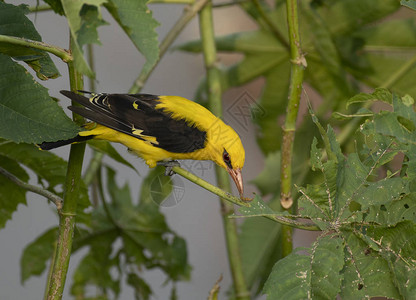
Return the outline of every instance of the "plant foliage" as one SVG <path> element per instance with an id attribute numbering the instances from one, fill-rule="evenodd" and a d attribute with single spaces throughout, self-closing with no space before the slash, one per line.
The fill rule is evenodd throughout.
<path id="1" fill-rule="evenodd" d="M 292 154 L 292 173 L 297 210 L 283 211 L 280 205 L 280 185 L 282 122 L 285 116 L 291 79 L 291 66 L 286 1 L 278 0 L 272 2 L 253 0 L 233 3 L 258 27 L 250 31 L 240 31 L 214 38 L 218 51 L 241 56 L 235 64 L 220 67 L 221 89 L 225 91 L 262 78 L 262 94 L 252 101 L 250 110 L 259 146 L 265 158 L 265 167 L 251 183 L 259 190 L 249 208 L 240 208 L 239 215 L 244 219 L 233 242 L 238 242 L 243 276 L 253 299 L 263 292 L 270 299 L 360 299 L 380 296 L 392 299 L 412 299 L 416 293 L 416 227 L 416 128 L 415 99 L 416 25 L 414 19 L 398 17 L 396 13 L 404 6 L 411 13 L 416 9 L 415 0 L 321 0 L 299 1 L 299 27 L 306 68 L 304 80 L 308 87 L 305 99 L 309 103 L 308 92 L 316 93 L 322 100 L 309 105 L 309 113 L 299 115 Z M 0 228 L 4 228 L 20 205 L 30 200 L 27 183 L 64 199 L 70 163 L 50 152 L 38 150 L 37 143 L 73 138 L 82 129 L 68 118 L 57 101 L 51 98 L 40 80 L 53 80 L 60 75 L 48 52 L 52 49 L 63 51 L 70 58 L 61 60 L 79 73 L 94 78 L 94 71 L 84 54 L 87 45 L 101 44 L 99 33 L 111 22 L 103 18 L 102 8 L 107 10 L 112 22 L 119 26 L 146 60 L 140 74 L 149 74 L 159 60 L 160 51 L 156 29 L 159 25 L 145 0 L 44 0 L 56 14 L 66 18 L 70 35 L 70 51 L 43 42 L 41 35 L 27 16 L 29 6 L 0 3 Z M 153 291 L 143 275 L 146 270 L 160 269 L 172 286 L 171 299 L 177 299 L 176 282 L 190 278 L 186 241 L 169 227 L 158 206 L 172 191 L 172 185 L 159 168 L 151 171 L 143 180 L 139 197 L 132 196 L 128 184 L 117 185 L 117 172 L 101 162 L 101 157 L 105 155 L 131 169 L 136 169 L 106 141 L 88 141 L 88 145 L 94 152 L 93 158 L 85 163 L 89 180 L 81 180 L 77 195 L 76 228 L 71 252 L 84 250 L 82 260 L 75 268 L 70 293 L 77 299 L 101 299 L 118 298 L 124 285 L 131 287 L 136 299 L 151 299 Z M 51 227 L 24 248 L 20 266 L 22 283 L 43 273 L 53 261 L 59 227 Z M 297 249 L 283 259 L 282 225 L 271 220 L 283 221 L 296 227 L 319 230 L 321 234 L 310 247 Z M 203 52 L 202 41 L 185 42 L 174 49 L 195 53 Z M 196 100 L 203 102 L 209 92 L 207 80 L 203 78 L 196 94 Z M 172 29 L 172 33 L 189 18 L 188 11 Z M 212 290 L 211 298 L 218 298 L 218 281 Z M 246 297 L 230 292 L 231 298 Z M 362 93 L 362 87 L 373 90 L 369 93 Z"/>
<path id="2" fill-rule="evenodd" d="M 317 138 L 313 141 L 311 149 L 311 168 L 320 175 L 321 183 L 311 184 L 299 189 L 300 197 L 298 201 L 299 213 L 292 217 L 312 220 L 323 232 L 310 249 L 299 249 L 276 263 L 262 291 L 267 294 L 269 299 L 280 297 L 291 299 L 334 299 L 338 294 L 343 299 L 358 299 L 382 296 L 394 299 L 407 299 L 415 293 L 416 284 L 414 275 L 416 271 L 415 254 L 413 250 L 416 245 L 415 233 L 416 229 L 415 192 L 415 175 L 413 169 L 409 166 L 414 164 L 416 117 L 413 98 L 409 96 L 400 97 L 385 90 L 379 90 L 372 94 L 361 94 L 351 99 L 350 102 L 379 100 L 391 105 L 391 109 L 372 114 L 360 127 L 359 132 L 364 141 L 362 145 L 357 147 L 357 151 L 346 156 L 342 152 L 332 127 L 328 126 L 327 132 L 322 131 L 322 138 L 325 149 L 319 149 Z M 244 208 L 240 210 L 246 217 L 272 215 L 263 202 L 249 210 Z M 403 163 L 402 168 L 390 163 L 400 158 Z M 312 113 L 314 121 L 320 126 L 317 119 Z M 324 152 L 328 159 L 323 159 Z"/>

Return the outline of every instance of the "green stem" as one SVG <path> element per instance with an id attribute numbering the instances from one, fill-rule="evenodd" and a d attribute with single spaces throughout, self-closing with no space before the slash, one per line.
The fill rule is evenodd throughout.
<path id="1" fill-rule="evenodd" d="M 49 287 L 51 283 L 52 277 L 53 268 L 55 259 L 57 243 L 58 242 L 54 242 L 54 250 L 53 254 L 51 258 L 50 265 L 48 270 L 47 281 L 45 286 L 44 297 L 44 298 L 42 299 L 47 300 L 47 298 Z"/>
<path id="2" fill-rule="evenodd" d="M 97 174 L 97 172 L 101 166 L 102 158 L 103 160 L 104 155 L 103 153 L 96 150 L 93 150 L 93 156 L 89 163 L 89 164 L 86 170 L 83 178 L 86 185 L 87 186 L 89 186 L 93 181 Z M 94 72 L 95 70 L 95 66 L 93 46 L 92 44 L 88 44 L 87 49 L 87 55 L 88 63 L 90 66 L 92 71 Z M 94 78 L 90 78 L 88 79 L 89 83 L 89 91 L 94 92 L 96 91 L 96 87 L 95 80 Z"/>
<path id="3" fill-rule="evenodd" d="M 95 72 L 95 67 L 94 52 L 94 48 L 93 44 L 88 44 L 87 47 L 87 60 L 90 67 L 93 72 Z M 90 92 L 96 92 L 96 79 L 92 77 L 88 77 L 89 89 Z"/>
<path id="4" fill-rule="evenodd" d="M 135 81 L 132 87 L 130 88 L 129 93 L 138 93 L 142 88 L 151 74 L 158 64 L 163 56 L 169 48 L 173 42 L 182 31 L 184 28 L 192 19 L 206 4 L 210 0 L 198 0 L 192 6 L 184 8 L 184 13 L 171 29 L 160 44 L 160 50 L 159 59 L 153 67 L 146 71 L 143 70 Z"/>
<path id="5" fill-rule="evenodd" d="M 175 173 L 183 177 L 207 190 L 217 195 L 222 199 L 228 201 L 233 204 L 241 206 L 250 207 L 250 202 L 246 201 L 243 201 L 238 197 L 233 196 L 229 191 L 226 191 L 219 187 L 213 185 L 204 180 L 190 172 L 178 166 L 174 166 L 171 170 Z M 313 224 L 309 224 L 305 223 L 285 217 L 276 215 L 261 215 L 261 216 L 269 219 L 279 223 L 283 225 L 287 225 L 296 228 L 311 231 L 320 231 L 319 227 Z M 233 218 L 246 218 L 243 216 L 238 216 L 234 215 Z M 224 181 L 228 181 L 228 176 L 225 172 L 225 177 Z"/>
<path id="6" fill-rule="evenodd" d="M 28 191 L 38 194 L 45 197 L 51 201 L 56 205 L 58 213 L 59 212 L 60 212 L 62 208 L 63 201 L 60 197 L 53 193 L 40 187 L 29 184 L 25 182 L 24 182 L 17 177 L 6 170 L 0 167 L 0 174 L 4 175 L 6 177 L 17 185 Z"/>
<path id="7" fill-rule="evenodd" d="M 194 183 L 211 192 L 215 194 L 221 198 L 234 204 L 241 206 L 250 207 L 250 206 L 249 202 L 245 201 L 243 201 L 238 197 L 232 195 L 231 193 L 211 184 L 208 182 L 188 171 L 180 167 L 176 166 L 172 167 L 172 171 Z"/>
<path id="8" fill-rule="evenodd" d="M 57 300 L 62 298 L 64 288 L 66 279 L 72 247 L 75 224 L 75 218 L 76 214 L 79 188 L 81 180 L 81 172 L 83 159 L 85 148 L 85 143 L 71 144 L 64 190 L 64 204 L 61 212 L 59 216 L 59 233 L 57 246 L 54 255 L 55 259 L 53 264 L 50 284 L 47 293 L 47 300 Z M 68 65 L 71 90 L 75 91 L 83 88 L 83 80 L 82 75 L 77 72 L 74 67 L 71 61 Z M 83 124 L 83 118 L 74 114 L 73 119 L 79 124 Z"/>
<path id="9" fill-rule="evenodd" d="M 150 4 L 192 4 L 196 1 L 192 0 L 151 0 L 147 3 Z M 38 6 L 33 6 L 29 7 L 29 10 L 31 13 L 36 12 L 50 11 L 53 9 L 48 5 L 36 5 Z M 247 1 L 249 0 L 244 0 Z"/>
<path id="10" fill-rule="evenodd" d="M 220 8 L 225 7 L 232 6 L 249 2 L 252 0 L 231 0 L 233 1 L 220 3 L 213 4 L 213 8 Z"/>
<path id="11" fill-rule="evenodd" d="M 218 117 L 222 117 L 222 96 L 220 71 L 217 67 L 217 58 L 213 25 L 212 6 L 211 0 L 201 11 L 199 18 L 201 39 L 207 76 L 208 88 L 208 101 L 211 111 Z M 245 280 L 239 247 L 239 243 L 236 220 L 229 218 L 234 212 L 234 206 L 221 200 L 220 204 L 223 220 L 229 260 L 233 281 L 235 295 L 235 299 L 241 300 L 250 299 L 250 295 Z M 216 166 L 215 170 L 219 188 L 230 194 L 231 190 L 229 175 L 220 167 Z"/>
<path id="12" fill-rule="evenodd" d="M 29 11 L 32 13 L 33 12 L 38 12 L 49 11 L 53 9 L 50 6 L 46 4 L 47 5 L 38 5 L 29 7 Z"/>
<path id="13" fill-rule="evenodd" d="M 56 46 L 54 46 L 41 42 L 28 39 L 17 37 L 2 35 L 0 35 L 0 42 L 4 43 L 8 43 L 21 46 L 42 50 L 50 53 L 53 54 L 61 59 L 66 63 L 72 61 L 73 59 L 72 55 L 66 50 Z"/>
<path id="14" fill-rule="evenodd" d="M 83 178 L 86 186 L 90 185 L 94 179 L 101 165 L 102 159 L 104 155 L 103 153 L 96 150 L 93 151 L 93 156 L 88 166 Z"/>
<path id="15" fill-rule="evenodd" d="M 300 98 L 301 95 L 304 70 L 306 66 L 306 62 L 300 46 L 300 38 L 298 20 L 298 15 L 297 0 L 286 0 L 287 14 L 287 18 L 289 30 L 290 53 L 292 65 L 291 66 L 291 75 L 289 91 L 289 102 L 288 102 L 285 122 L 283 128 L 281 166 L 281 203 L 282 207 L 289 211 L 293 204 L 292 191 L 292 167 L 293 145 L 296 127 L 296 120 L 298 115 Z M 288 226 L 282 226 L 282 244 L 283 256 L 290 254 L 292 250 L 292 228 Z"/>
<path id="16" fill-rule="evenodd" d="M 158 3 L 165 4 L 193 4 L 196 2 L 193 0 L 151 0 L 147 3 L 152 4 L 160 4 Z"/>

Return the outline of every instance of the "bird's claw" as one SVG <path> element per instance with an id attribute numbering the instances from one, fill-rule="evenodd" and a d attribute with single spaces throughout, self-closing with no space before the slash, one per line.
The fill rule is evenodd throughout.
<path id="1" fill-rule="evenodd" d="M 174 168 L 172 167 L 178 166 L 179 168 L 180 164 L 178 161 L 172 160 L 174 161 L 158 162 L 158 165 L 161 165 L 165 167 L 165 175 L 167 176 L 171 176 L 175 174 L 175 173 L 172 169 Z"/>

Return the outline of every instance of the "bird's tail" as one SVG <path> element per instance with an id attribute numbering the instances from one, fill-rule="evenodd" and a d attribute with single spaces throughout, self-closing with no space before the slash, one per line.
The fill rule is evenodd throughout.
<path id="1" fill-rule="evenodd" d="M 61 140 L 54 142 L 44 142 L 40 144 L 38 144 L 38 147 L 43 150 L 49 150 L 74 143 L 77 143 L 86 141 L 91 139 L 95 136 L 81 136 L 77 135 L 76 137 L 69 139 L 65 140 Z"/>

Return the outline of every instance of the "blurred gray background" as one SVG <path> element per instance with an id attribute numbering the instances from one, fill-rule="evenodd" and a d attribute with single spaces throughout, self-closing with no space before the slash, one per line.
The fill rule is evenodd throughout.
<path id="1" fill-rule="evenodd" d="M 226 292 L 231 283 L 218 197 L 183 179 L 185 190 L 182 200 L 176 205 L 162 208 L 170 227 L 187 241 L 189 261 L 193 268 L 190 282 L 182 282 L 178 284 L 179 299 L 206 299 L 210 290 L 222 273 L 220 299 L 226 299 Z M 47 275 L 32 277 L 22 286 L 20 282 L 20 257 L 25 246 L 46 230 L 58 223 L 57 217 L 53 209 L 42 197 L 27 193 L 28 206 L 20 205 L 13 218 L 0 233 L 0 300 L 23 299 L 42 299 Z M 145 61 L 112 17 L 103 9 L 103 17 L 110 25 L 100 27 L 99 32 L 102 46 L 95 46 L 96 84 L 97 92 L 127 93 Z M 199 82 L 204 75 L 203 59 L 201 55 L 193 55 L 176 51 L 170 51 L 164 56 L 141 92 L 162 95 L 178 95 L 192 99 Z M 255 99 L 260 95 L 262 80 L 257 80 L 242 88 L 232 90 L 224 94 L 224 118 L 240 135 L 246 150 L 246 163 L 243 172 L 246 190 L 245 195 L 251 196 L 255 189 L 249 182 L 263 169 L 264 163 L 262 155 L 256 144 L 254 130 L 251 125 L 246 125 L 242 119 L 232 115 L 232 111 L 226 109 L 234 105 L 241 105 L 241 109 L 246 109 L 243 99 Z M 68 47 L 68 30 L 66 19 L 51 12 L 39 12 L 28 15 L 45 42 L 64 48 Z M 215 10 L 214 18 L 216 35 L 221 35 L 243 30 L 256 29 L 254 25 L 239 8 L 226 7 Z M 119 170 L 117 179 L 120 184 L 129 181 L 133 196 L 137 200 L 141 182 L 148 169 L 142 160 L 127 153 L 124 146 L 114 145 L 121 154 L 136 167 L 142 176 L 141 178 L 132 170 L 109 159 L 105 159 L 106 163 Z M 150 4 L 153 15 L 162 24 L 157 29 L 160 41 L 182 13 L 184 6 L 172 4 Z M 69 84 L 66 65 L 52 56 L 62 76 L 58 79 L 42 82 L 49 90 L 50 95 L 61 99 L 61 105 L 66 108 L 70 102 L 58 93 L 60 89 L 69 89 Z M 144 278 L 151 286 L 156 296 L 151 299 L 169 299 L 171 285 L 164 286 L 165 276 L 159 271 L 144 272 Z M 206 162 L 196 164 L 189 161 L 183 163 L 194 173 L 215 184 L 215 180 L 212 163 Z M 194 19 L 181 34 L 174 45 L 199 38 L 198 19 Z M 72 256 L 64 296 L 68 299 L 74 268 L 85 253 L 84 249 Z M 309 245 L 315 235 L 295 232 L 295 246 Z M 230 64 L 242 57 L 221 54 L 219 57 L 222 64 Z M 120 299 L 133 299 L 133 291 L 123 287 Z M 67 159 L 70 147 L 64 147 L 54 152 Z M 19 1 L 11 1 L 15 4 L 25 3 L 35 7 L 36 0 Z M 87 159 L 92 155 L 87 151 Z"/>

